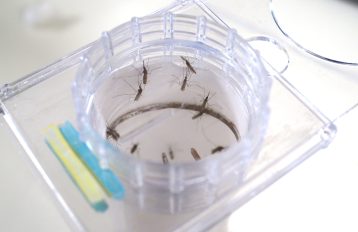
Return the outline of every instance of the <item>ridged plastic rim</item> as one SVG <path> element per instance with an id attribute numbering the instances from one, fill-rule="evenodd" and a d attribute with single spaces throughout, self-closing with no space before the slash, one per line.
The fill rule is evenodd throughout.
<path id="1" fill-rule="evenodd" d="M 219 182 L 215 175 L 219 177 L 227 177 L 235 172 L 238 165 L 245 168 L 254 157 L 253 152 L 259 150 L 267 127 L 269 112 L 268 103 L 271 80 L 267 76 L 260 59 L 253 48 L 233 30 L 212 22 L 206 22 L 205 16 L 197 17 L 186 15 L 174 15 L 170 13 L 162 16 L 149 16 L 142 18 L 134 18 L 130 21 L 103 35 L 101 39 L 94 45 L 82 59 L 80 67 L 72 88 L 76 109 L 78 125 L 81 136 L 98 156 L 104 166 L 111 165 L 127 174 L 128 181 L 135 188 L 141 188 L 144 183 L 166 189 L 171 193 L 176 193 L 182 191 L 188 186 L 204 184 L 208 182 L 215 185 Z M 104 60 L 112 56 L 127 54 L 142 47 L 155 44 L 168 43 L 169 40 L 173 47 L 189 45 L 191 49 L 205 49 L 212 53 L 219 52 L 230 61 L 231 65 L 244 71 L 250 79 L 249 87 L 255 96 L 252 103 L 259 108 L 254 116 L 250 126 L 252 128 L 240 142 L 232 146 L 220 155 L 206 158 L 197 162 L 166 165 L 150 161 L 139 160 L 116 149 L 96 132 L 91 126 L 89 117 L 86 112 L 88 104 L 91 100 L 91 95 L 95 90 L 91 87 L 90 83 L 100 76 L 108 73 L 111 68 Z M 215 39 L 207 35 L 197 35 L 206 32 L 198 30 L 201 21 L 214 33 Z M 144 37 L 151 33 L 158 33 L 159 30 L 163 37 L 148 41 L 142 42 Z M 188 31 L 174 31 L 172 26 L 176 23 L 187 25 Z M 131 46 L 123 49 L 119 54 L 114 54 L 114 49 L 131 41 Z M 191 35 L 193 40 L 182 40 L 174 36 L 181 33 Z M 186 172 L 195 170 L 197 174 L 190 177 L 185 177 Z M 178 171 L 184 173 L 184 177 L 176 175 Z M 194 28 L 198 29 L 195 34 L 189 30 Z M 177 184 L 181 184 L 184 188 L 176 188 Z M 152 30 L 146 30 L 146 26 L 151 26 Z M 93 67 L 103 65 L 97 70 Z M 243 175 L 245 170 L 239 170 Z M 236 158 L 241 154 L 241 159 Z M 92 58 L 97 56 L 97 60 Z"/>

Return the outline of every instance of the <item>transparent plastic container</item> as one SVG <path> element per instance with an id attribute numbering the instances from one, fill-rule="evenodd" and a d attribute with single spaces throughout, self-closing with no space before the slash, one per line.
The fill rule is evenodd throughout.
<path id="1" fill-rule="evenodd" d="M 19 142 L 19 149 L 24 151 L 41 175 L 73 229 L 79 231 L 148 231 L 205 231 L 225 217 L 317 151 L 329 145 L 336 132 L 335 125 L 298 91 L 280 72 L 287 74 L 300 73 L 302 68 L 297 61 L 301 56 L 281 40 L 261 40 L 269 42 L 276 41 L 290 56 L 290 65 L 276 70 L 261 56 L 264 50 L 250 48 L 245 40 L 228 27 L 226 23 L 230 23 L 244 38 L 252 38 L 267 31 L 261 27 L 272 29 L 271 37 L 275 35 L 276 26 L 269 23 L 270 12 L 267 7 L 254 1 L 238 9 L 228 9 L 240 12 L 240 20 L 229 14 L 220 14 L 219 0 L 214 10 L 201 1 L 177 1 L 155 13 L 142 18 L 136 18 L 102 35 L 101 39 L 87 45 L 55 63 L 48 66 L 0 89 L 0 123 L 10 136 L 15 135 Z M 44 142 L 43 130 L 50 124 L 62 123 L 67 120 L 80 130 L 81 136 L 100 158 L 102 167 L 110 167 L 119 175 L 127 190 L 125 201 L 106 199 L 109 206 L 107 211 L 100 214 L 94 211 L 88 204 Z M 306 58 L 302 61 L 306 66 L 317 79 L 327 77 L 321 76 L 315 61 Z M 108 136 L 107 126 L 114 126 L 120 136 L 117 142 L 114 135 Z M 227 147 L 222 152 L 211 155 L 212 150 L 219 146 Z M 143 65 L 148 70 L 147 85 L 143 80 Z M 201 159 L 196 161 L 190 149 L 196 149 Z M 187 73 L 190 74 L 185 90 L 181 90 Z M 166 153 L 169 164 L 163 165 L 162 153 Z M 197 74 L 192 73 L 185 60 L 189 62 Z M 170 147 L 174 151 L 175 159 L 170 159 Z M 136 100 L 140 85 L 142 89 L 141 96 Z M 228 119 L 235 124 L 236 131 L 233 126 L 223 119 Z M 138 144 L 137 150 L 132 153 L 134 144 Z M 126 120 L 115 124 L 117 118 Z M 208 96 L 207 106 L 202 106 Z M 194 144 L 188 134 L 193 134 Z M 268 120 L 268 106 L 270 110 L 270 120 Z M 267 71 L 262 68 L 263 62 Z"/>
<path id="2" fill-rule="evenodd" d="M 80 131 L 83 138 L 100 158 L 103 166 L 109 166 L 117 171 L 125 184 L 127 193 L 126 200 L 142 209 L 170 213 L 193 211 L 208 206 L 229 190 L 239 185 L 251 162 L 256 156 L 262 144 L 268 123 L 269 113 L 268 104 L 271 81 L 255 51 L 236 32 L 202 16 L 197 17 L 186 15 L 167 14 L 135 18 L 109 33 L 104 33 L 101 38 L 85 55 L 73 87 L 73 92 Z"/>

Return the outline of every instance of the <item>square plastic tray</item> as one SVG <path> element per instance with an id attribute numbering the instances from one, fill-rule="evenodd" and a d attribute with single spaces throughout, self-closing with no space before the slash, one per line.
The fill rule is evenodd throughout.
<path id="1" fill-rule="evenodd" d="M 4 120 L 17 138 L 21 146 L 34 164 L 62 206 L 75 230 L 101 231 L 104 227 L 106 231 L 126 230 L 123 214 L 123 206 L 121 202 L 109 200 L 110 206 L 108 211 L 102 214 L 96 213 L 90 208 L 68 176 L 54 155 L 50 153 L 44 141 L 44 128 L 53 123 L 57 124 L 68 120 L 75 124 L 75 113 L 70 88 L 77 71 L 81 56 L 92 46 L 89 44 L 57 62 L 0 89 L 0 111 Z M 139 222 L 144 223 L 157 224 L 157 231 L 200 231 L 209 228 L 239 207 L 318 150 L 328 146 L 336 131 L 334 124 L 310 103 L 286 79 L 267 63 L 267 68 L 273 79 L 272 89 L 270 99 L 271 116 L 264 144 L 258 158 L 253 164 L 249 173 L 241 187 L 232 191 L 209 208 L 197 214 L 180 217 L 175 223 L 168 223 L 155 221 Z M 162 14 L 169 11 L 197 15 L 205 15 L 219 22 L 224 22 L 237 30 L 240 35 L 250 37 L 265 33 L 285 40 L 268 21 L 270 16 L 269 7 L 256 0 L 234 14 L 220 14 L 220 6 L 214 4 L 214 8 L 208 8 L 202 1 L 178 1 L 155 13 Z M 314 61 L 284 41 L 286 49 L 303 62 L 309 64 Z M 290 67 L 284 75 L 295 74 L 300 71 L 300 63 L 291 62 Z M 355 102 L 348 103 L 340 109 L 328 112 L 332 119 L 346 110 Z M 313 68 L 313 72 L 329 72 L 330 68 L 318 66 Z M 254 8 L 256 3 L 257 11 L 247 10 L 248 6 Z M 344 99 L 343 90 L 341 95 L 337 95 Z M 219 4 L 219 0 L 211 2 Z M 212 11 L 216 7 L 219 11 Z M 251 15 L 254 11 L 258 15 Z M 228 18 L 217 18 L 223 16 Z"/>

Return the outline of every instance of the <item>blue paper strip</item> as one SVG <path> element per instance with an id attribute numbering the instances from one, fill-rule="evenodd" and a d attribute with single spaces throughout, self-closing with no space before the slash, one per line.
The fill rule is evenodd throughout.
<path id="1" fill-rule="evenodd" d="M 122 199 L 125 191 L 123 186 L 120 181 L 114 173 L 109 169 L 102 169 L 99 164 L 97 157 L 92 153 L 85 143 L 80 140 L 79 134 L 69 121 L 68 121 L 61 125 L 60 126 L 60 130 L 67 142 L 72 148 L 79 157 L 94 175 L 99 181 L 110 196 L 117 199 Z"/>

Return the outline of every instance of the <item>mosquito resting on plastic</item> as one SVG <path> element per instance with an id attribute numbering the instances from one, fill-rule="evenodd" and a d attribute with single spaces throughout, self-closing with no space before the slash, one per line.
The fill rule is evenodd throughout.
<path id="1" fill-rule="evenodd" d="M 189 59 L 184 58 L 186 57 L 180 56 L 181 58 L 185 63 L 185 64 L 190 71 L 195 74 L 196 74 L 196 72 L 192 65 L 191 64 L 188 60 Z"/>
<path id="2" fill-rule="evenodd" d="M 138 145 L 140 144 L 136 143 L 131 147 L 130 153 L 132 154 L 138 149 Z"/>
<path id="3" fill-rule="evenodd" d="M 196 161 L 201 159 L 200 155 L 199 154 L 196 149 L 192 148 L 191 149 L 191 153 L 193 157 Z"/>
<path id="4" fill-rule="evenodd" d="M 162 160 L 163 164 L 168 164 L 169 163 L 168 158 L 165 152 L 163 152 L 162 155 Z"/>
<path id="5" fill-rule="evenodd" d="M 116 142 L 120 137 L 119 133 L 115 130 L 116 129 L 109 126 L 106 126 L 106 139 L 109 139 L 111 136 Z"/>

